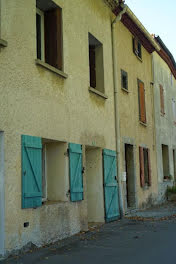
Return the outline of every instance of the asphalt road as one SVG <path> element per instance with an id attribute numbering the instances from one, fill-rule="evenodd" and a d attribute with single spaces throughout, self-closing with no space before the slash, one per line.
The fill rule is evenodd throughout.
<path id="1" fill-rule="evenodd" d="M 157 264 L 176 263 L 176 219 L 160 221 L 140 221 L 123 219 L 123 220 L 107 224 L 98 229 L 94 229 L 90 232 L 77 235 L 71 238 L 54 244 L 49 247 L 40 249 L 33 249 L 32 252 L 27 253 L 19 257 L 13 257 L 1 262 L 0 263 L 36 264 L 34 263 L 49 264 L 94 264 L 92 263 L 101 264 L 139 264 Z"/>

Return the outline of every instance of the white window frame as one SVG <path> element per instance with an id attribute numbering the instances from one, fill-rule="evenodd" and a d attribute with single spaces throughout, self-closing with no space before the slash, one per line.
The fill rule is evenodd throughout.
<path id="1" fill-rule="evenodd" d="M 37 8 L 36 7 L 36 12 L 41 18 L 41 59 L 44 63 L 45 61 L 45 43 L 44 30 L 45 32 L 44 23 L 44 12 L 41 10 Z"/>

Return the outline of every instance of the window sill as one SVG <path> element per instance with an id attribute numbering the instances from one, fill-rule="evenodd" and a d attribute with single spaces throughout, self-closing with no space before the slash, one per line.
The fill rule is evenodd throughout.
<path id="1" fill-rule="evenodd" d="M 144 191 L 149 189 L 150 186 L 147 184 L 142 188 Z"/>
<path id="2" fill-rule="evenodd" d="M 129 93 L 129 90 L 126 89 L 122 87 L 123 88 L 121 88 L 124 92 Z"/>
<path id="3" fill-rule="evenodd" d="M 91 92 L 105 99 L 108 99 L 108 96 L 107 96 L 103 93 L 95 89 L 96 88 L 89 87 L 89 92 Z"/>
<path id="4" fill-rule="evenodd" d="M 57 204 L 68 203 L 68 201 L 50 201 L 46 200 L 48 201 L 44 201 L 43 200 L 42 205 L 53 205 Z"/>
<path id="5" fill-rule="evenodd" d="M 55 73 L 60 76 L 64 78 L 65 79 L 69 78 L 68 77 L 68 75 L 62 71 L 61 71 L 58 69 L 42 61 L 38 59 L 35 60 L 36 64 L 37 65 L 38 65 L 54 73 Z"/>
<path id="6" fill-rule="evenodd" d="M 7 47 L 8 45 L 7 41 L 6 41 L 2 39 L 0 39 L 0 47 Z"/>
<path id="7" fill-rule="evenodd" d="M 141 122 L 143 121 L 139 121 L 139 122 L 142 126 L 147 127 L 147 123 Z"/>
<path id="8" fill-rule="evenodd" d="M 134 54 L 139 61 L 142 62 L 142 58 L 140 57 L 135 53 Z"/>

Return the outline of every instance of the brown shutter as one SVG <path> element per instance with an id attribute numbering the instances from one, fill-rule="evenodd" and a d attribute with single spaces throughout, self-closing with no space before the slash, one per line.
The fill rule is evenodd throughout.
<path id="1" fill-rule="evenodd" d="M 140 167 L 140 181 L 141 187 L 144 187 L 145 186 L 145 182 L 144 169 L 144 152 L 142 147 L 139 147 L 139 153 Z"/>
<path id="2" fill-rule="evenodd" d="M 96 61 L 95 56 L 95 47 L 93 46 L 89 46 L 89 60 L 90 76 L 90 85 L 92 88 L 96 88 L 96 63 L 95 59 Z"/>
<path id="3" fill-rule="evenodd" d="M 52 66 L 59 69 L 60 70 L 62 70 L 62 11 L 60 8 L 56 8 L 56 9 L 45 12 L 45 61 Z"/>
<path id="4" fill-rule="evenodd" d="M 162 85 L 160 85 L 160 106 L 161 112 L 164 116 L 165 113 L 164 108 L 164 90 Z"/>
<path id="5" fill-rule="evenodd" d="M 144 123 L 146 123 L 146 114 L 145 99 L 145 91 L 143 82 L 139 81 L 138 82 L 139 98 L 139 111 L 140 121 Z"/>
<path id="6" fill-rule="evenodd" d="M 150 150 L 148 149 L 147 153 L 148 151 L 148 172 L 149 186 L 153 185 L 152 184 L 151 173 L 151 165 L 150 154 Z"/>

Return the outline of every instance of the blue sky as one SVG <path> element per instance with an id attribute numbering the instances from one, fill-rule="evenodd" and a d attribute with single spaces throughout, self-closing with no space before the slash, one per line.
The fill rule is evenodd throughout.
<path id="1" fill-rule="evenodd" d="M 176 60 L 176 0 L 126 0 L 125 2 L 135 14 L 148 31 L 152 34 L 159 35 Z"/>

